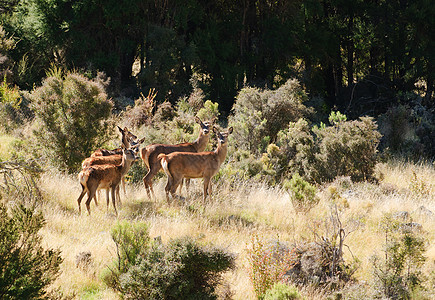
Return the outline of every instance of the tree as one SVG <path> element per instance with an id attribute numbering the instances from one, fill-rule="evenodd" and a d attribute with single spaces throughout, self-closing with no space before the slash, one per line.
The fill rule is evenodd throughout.
<path id="1" fill-rule="evenodd" d="M 54 165 L 70 172 L 74 172 L 79 168 L 81 161 L 97 148 L 102 146 L 109 139 L 110 127 L 109 118 L 113 104 L 107 97 L 101 78 L 90 80 L 77 73 L 68 73 L 63 76 L 59 74 L 47 77 L 43 82 L 42 86 L 35 89 L 30 96 L 33 109 L 39 125 L 34 132 L 43 157 Z"/>

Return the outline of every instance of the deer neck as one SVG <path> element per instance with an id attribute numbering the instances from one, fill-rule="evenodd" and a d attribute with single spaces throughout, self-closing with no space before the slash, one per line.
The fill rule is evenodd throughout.
<path id="1" fill-rule="evenodd" d="M 199 136 L 192 144 L 196 151 L 197 152 L 203 152 L 205 149 L 209 140 L 209 134 L 203 134 L 201 131 L 199 135 Z"/>
<path id="2" fill-rule="evenodd" d="M 126 148 L 130 148 L 130 146 L 131 146 L 129 141 L 124 134 L 123 136 L 122 134 L 122 143 Z"/>
<path id="3" fill-rule="evenodd" d="M 215 149 L 215 153 L 218 159 L 220 165 L 221 164 L 224 162 L 224 161 L 226 157 L 228 148 L 228 144 L 226 143 L 223 145 L 219 143 L 219 144 L 216 150 Z"/>
<path id="4" fill-rule="evenodd" d="M 124 155 L 123 155 L 121 163 L 118 167 L 119 171 L 120 169 L 121 176 L 123 176 L 127 173 L 131 166 L 133 162 L 133 161 L 125 159 Z"/>

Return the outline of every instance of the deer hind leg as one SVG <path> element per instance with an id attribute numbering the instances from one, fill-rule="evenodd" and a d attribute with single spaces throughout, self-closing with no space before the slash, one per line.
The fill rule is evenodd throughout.
<path id="1" fill-rule="evenodd" d="M 77 199 L 79 211 L 79 214 L 81 214 L 81 203 L 82 199 L 86 193 L 87 191 L 87 190 L 84 185 L 80 185 L 82 186 L 82 191 L 78 199 Z"/>
<path id="2" fill-rule="evenodd" d="M 190 184 L 190 178 L 186 178 L 184 179 L 185 181 L 186 189 L 186 193 L 187 195 L 189 190 Z"/>
<path id="3" fill-rule="evenodd" d="M 152 185 L 152 179 L 157 173 L 160 169 L 160 167 L 156 167 L 153 165 L 151 165 L 148 172 L 143 179 L 143 180 L 148 197 L 151 200 L 153 197 L 155 200 L 155 196 Z"/>
<path id="4" fill-rule="evenodd" d="M 86 202 L 86 206 L 89 216 L 90 214 L 90 204 L 92 200 L 95 196 L 96 190 L 96 188 L 92 188 L 94 189 L 89 189 L 88 194 L 88 198 Z"/>
<path id="5" fill-rule="evenodd" d="M 170 203 L 169 194 L 173 184 L 173 180 L 171 175 L 170 177 L 168 174 L 167 179 L 167 183 L 165 187 L 165 192 L 168 205 Z"/>
<path id="6" fill-rule="evenodd" d="M 183 178 L 184 177 L 176 177 L 172 176 L 172 183 L 169 192 L 171 193 L 173 200 L 176 196 L 175 193 Z"/>

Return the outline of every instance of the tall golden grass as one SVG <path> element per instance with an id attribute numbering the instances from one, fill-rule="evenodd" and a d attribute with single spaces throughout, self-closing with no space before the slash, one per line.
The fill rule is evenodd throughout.
<path id="1" fill-rule="evenodd" d="M 121 194 L 122 200 L 119 217 L 115 217 L 113 207 L 106 208 L 105 197 L 101 197 L 98 207 L 92 202 L 92 215 L 88 217 L 85 208 L 80 216 L 76 201 L 81 189 L 76 178 L 53 171 L 44 173 L 39 184 L 44 196 L 44 203 L 40 206 L 48 223 L 41 232 L 46 247 L 61 248 L 64 261 L 61 267 L 62 273 L 51 287 L 66 296 L 82 299 L 115 299 L 120 296 L 104 285 L 100 278 L 101 271 L 114 259 L 115 247 L 109 232 L 116 221 L 124 219 L 133 222 L 145 222 L 149 224 L 151 238 L 160 236 L 164 243 L 173 238 L 189 235 L 203 243 L 220 246 L 237 255 L 237 269 L 225 275 L 227 286 L 231 291 L 233 299 L 255 299 L 247 270 L 246 249 L 254 232 L 268 240 L 278 240 L 289 244 L 313 238 L 315 232 L 324 235 L 323 222 L 330 215 L 332 201 L 336 202 L 341 220 L 345 227 L 358 221 L 360 226 L 346 238 L 345 243 L 351 251 L 345 251 L 345 260 L 351 260 L 353 255 L 360 260 L 360 266 L 355 275 L 358 280 L 369 282 L 371 278 L 371 268 L 370 257 L 374 254 L 380 255 L 384 248 L 384 235 L 379 229 L 379 223 L 385 213 L 408 211 L 413 222 L 420 223 L 427 241 L 426 261 L 424 272 L 428 276 L 435 263 L 435 218 L 418 213 L 421 206 L 435 213 L 435 166 L 430 163 L 415 164 L 398 161 L 377 165 L 379 183 L 352 183 L 344 187 L 337 181 L 319 188 L 320 203 L 307 213 L 297 213 L 293 208 L 288 194 L 279 188 L 268 188 L 260 184 L 254 186 L 246 184 L 233 191 L 223 183 L 218 186 L 214 183 L 213 196 L 206 205 L 201 204 L 202 182 L 194 182 L 188 194 L 183 190 L 185 202 L 171 205 L 166 204 L 164 192 L 165 177 L 156 182 L 157 200 L 149 201 L 142 185 L 127 185 L 127 195 Z M 85 271 L 75 266 L 78 253 L 90 251 L 94 263 Z M 307 299 L 323 299 L 324 292 L 302 287 L 301 292 Z M 332 189 L 339 194 L 339 199 L 331 200 Z"/>

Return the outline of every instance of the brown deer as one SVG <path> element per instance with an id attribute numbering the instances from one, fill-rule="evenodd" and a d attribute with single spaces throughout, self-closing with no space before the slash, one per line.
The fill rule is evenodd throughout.
<path id="1" fill-rule="evenodd" d="M 232 133 L 233 129 L 231 126 L 226 132 L 219 132 L 214 126 L 213 129 L 217 136 L 218 142 L 218 146 L 216 151 L 195 153 L 175 152 L 168 154 L 160 154 L 158 157 L 161 162 L 163 168 L 168 177 L 166 188 L 165 186 L 166 197 L 169 204 L 169 193 L 171 193 L 173 199 L 175 196 L 175 192 L 183 178 L 204 178 L 204 193 L 203 198 L 204 204 L 208 194 L 211 194 L 211 179 L 218 171 L 220 166 L 224 161 L 226 157 L 228 145 L 228 135 Z"/>
<path id="2" fill-rule="evenodd" d="M 118 130 L 121 132 L 122 138 L 121 136 L 121 141 L 122 145 L 128 149 L 133 145 L 137 144 L 137 137 L 133 133 L 129 131 L 127 127 L 126 126 L 123 130 L 121 127 L 117 126 Z M 91 157 L 103 156 L 116 155 L 122 155 L 122 150 L 121 148 L 117 148 L 112 150 L 102 149 L 97 149 L 93 154 L 92 152 Z"/>
<path id="3" fill-rule="evenodd" d="M 149 199 L 151 199 L 151 194 L 155 199 L 155 195 L 152 186 L 152 179 L 158 172 L 161 168 L 161 164 L 158 158 L 158 154 L 168 154 L 174 152 L 200 152 L 204 151 L 206 147 L 209 140 L 210 128 L 215 119 L 214 119 L 209 122 L 203 122 L 197 117 L 195 117 L 195 121 L 201 126 L 199 136 L 194 142 L 190 143 L 182 143 L 174 145 L 158 144 L 152 144 L 145 147 L 141 149 L 141 157 L 148 169 L 148 172 L 143 179 L 147 194 Z"/>
<path id="4" fill-rule="evenodd" d="M 107 165 L 105 164 L 117 165 L 121 164 L 122 160 L 122 155 L 114 154 L 116 155 L 101 156 L 97 156 L 86 158 L 82 163 L 82 169 L 86 169 L 84 168 L 97 165 Z M 139 140 L 131 149 L 136 153 L 137 153 L 140 145 L 143 140 Z M 124 194 L 126 194 L 125 185 L 125 180 L 124 175 L 121 180 L 121 185 L 124 192 Z M 98 199 L 99 197 L 99 190 L 102 188 L 99 188 L 94 198 L 95 204 L 98 205 L 97 197 Z M 117 199 L 121 204 L 121 200 L 119 190 L 119 185 L 116 190 L 117 195 Z M 106 197 L 109 192 L 108 188 L 107 190 L 106 188 Z"/>
<path id="5" fill-rule="evenodd" d="M 78 199 L 79 213 L 81 213 L 81 200 L 87 192 L 88 197 L 86 205 L 89 214 L 90 216 L 90 203 L 98 188 L 111 189 L 112 198 L 112 202 L 117 216 L 116 203 L 116 193 L 115 192 L 122 178 L 128 171 L 134 161 L 138 158 L 132 149 L 126 149 L 123 145 L 122 148 L 123 154 L 121 163 L 117 165 L 110 164 L 90 166 L 83 169 L 79 174 L 79 181 L 82 187 L 82 191 Z M 109 206 L 109 193 L 106 193 L 107 209 Z"/>

